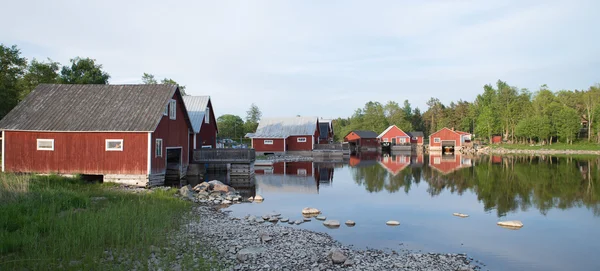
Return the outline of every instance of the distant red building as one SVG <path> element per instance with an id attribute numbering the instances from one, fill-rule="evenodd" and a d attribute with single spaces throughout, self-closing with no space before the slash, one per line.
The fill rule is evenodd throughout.
<path id="1" fill-rule="evenodd" d="M 447 128 L 443 128 L 429 136 L 429 150 L 441 150 L 446 147 L 453 148 L 461 148 L 471 144 L 471 134 L 466 132 L 459 131 L 455 131 Z"/>
<path id="2" fill-rule="evenodd" d="M 318 120 L 319 128 L 319 144 L 329 144 L 333 143 L 334 138 L 334 134 L 332 120 L 324 119 L 320 119 Z"/>
<path id="3" fill-rule="evenodd" d="M 379 135 L 378 134 L 377 139 L 381 142 L 390 142 L 391 146 L 400 145 L 406 145 L 410 144 L 411 139 L 410 135 L 400 129 L 395 125 L 391 125 Z"/>
<path id="4" fill-rule="evenodd" d="M 0 121 L 0 129 L 2 133 L 2 172 L 102 175 L 103 180 L 141 186 L 162 185 L 165 180 L 167 164 L 174 165 L 179 168 L 179 176 L 184 176 L 189 164 L 189 137 L 192 127 L 179 88 L 175 85 L 89 85 L 67 84 L 40 84 L 27 97 Z"/>
<path id="5" fill-rule="evenodd" d="M 406 133 L 410 136 L 410 140 L 411 144 L 422 145 L 423 145 L 423 142 L 424 136 L 423 132 L 417 131 L 412 131 L 414 132 L 410 132 Z"/>
<path id="6" fill-rule="evenodd" d="M 187 110 L 193 128 L 193 132 L 190 136 L 190 157 L 193 157 L 193 151 L 202 148 L 216 148 L 216 142 L 218 131 L 216 120 L 213 107 L 210 96 L 183 96 L 183 100 Z"/>
<path id="7" fill-rule="evenodd" d="M 500 135 L 495 135 L 493 136 L 492 137 L 492 144 L 498 144 L 502 142 L 502 136 Z"/>
<path id="8" fill-rule="evenodd" d="M 245 136 L 252 139 L 252 148 L 254 148 L 257 154 L 294 152 L 305 151 L 313 151 L 315 144 L 319 144 L 319 126 L 317 117 L 293 117 L 289 118 L 262 118 L 255 133 L 249 133 Z"/>
<path id="9" fill-rule="evenodd" d="M 351 149 L 360 150 L 375 150 L 379 145 L 376 133 L 372 131 L 368 131 L 356 130 L 357 131 L 352 131 L 347 134 L 344 138 L 344 142 L 348 142 Z"/>

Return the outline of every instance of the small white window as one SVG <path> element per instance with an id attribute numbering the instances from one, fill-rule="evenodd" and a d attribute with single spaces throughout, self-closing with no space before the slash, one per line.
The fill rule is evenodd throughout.
<path id="1" fill-rule="evenodd" d="M 205 123 L 208 124 L 210 123 L 210 109 L 211 108 L 207 107 L 205 113 Z"/>
<path id="2" fill-rule="evenodd" d="M 440 143 L 440 138 L 434 138 L 434 143 Z"/>
<path id="3" fill-rule="evenodd" d="M 264 144 L 267 145 L 272 145 L 273 144 L 273 140 L 264 140 Z"/>
<path id="4" fill-rule="evenodd" d="M 158 157 L 162 157 L 163 155 L 163 140 L 158 138 L 156 139 L 155 150 L 155 156 Z"/>
<path id="5" fill-rule="evenodd" d="M 37 139 L 37 150 L 44 150 L 53 151 L 54 149 L 54 139 Z"/>
<path id="6" fill-rule="evenodd" d="M 400 143 L 405 143 L 406 141 L 407 140 L 403 137 L 402 136 L 399 140 Z"/>
<path id="7" fill-rule="evenodd" d="M 417 140 L 417 137 L 412 137 L 412 140 Z"/>
<path id="8" fill-rule="evenodd" d="M 176 118 L 176 100 L 172 99 L 171 101 L 170 99 L 169 110 L 170 108 L 170 113 L 169 115 L 170 119 L 175 120 Z"/>
<path id="9" fill-rule="evenodd" d="M 297 137 L 297 142 L 305 142 L 308 140 L 304 137 L 299 137 L 298 139 Z"/>
<path id="10" fill-rule="evenodd" d="M 388 142 L 388 138 L 384 138 L 384 142 Z"/>
<path id="11" fill-rule="evenodd" d="M 435 157 L 434 160 L 434 164 L 440 164 L 441 162 L 441 158 L 439 157 Z"/>
<path id="12" fill-rule="evenodd" d="M 297 171 L 297 175 L 301 175 L 303 176 L 307 175 L 307 170 L 305 169 L 298 169 Z"/>
<path id="13" fill-rule="evenodd" d="M 106 139 L 105 150 L 108 151 L 123 151 L 123 140 L 121 139 Z"/>
<path id="14" fill-rule="evenodd" d="M 168 111 L 169 107 L 169 105 L 168 103 L 165 107 L 165 109 L 163 113 L 163 116 L 168 116 L 169 114 L 169 109 Z"/>

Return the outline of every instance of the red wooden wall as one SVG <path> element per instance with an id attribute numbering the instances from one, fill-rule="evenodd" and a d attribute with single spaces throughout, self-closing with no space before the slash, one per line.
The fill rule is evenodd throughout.
<path id="1" fill-rule="evenodd" d="M 159 173 L 164 173 L 166 170 L 166 161 L 167 147 L 182 147 L 182 162 L 184 166 L 188 165 L 189 150 L 188 145 L 190 144 L 189 135 L 191 128 L 185 118 L 186 117 L 183 102 L 176 93 L 172 98 L 177 100 L 176 113 L 176 120 L 171 120 L 168 115 L 162 117 L 156 130 L 152 134 L 152 150 L 151 154 L 152 160 L 152 167 L 151 172 L 152 174 Z M 163 153 L 162 157 L 156 157 L 156 138 L 163 138 Z"/>
<path id="2" fill-rule="evenodd" d="M 420 136 L 419 135 L 415 141 L 411 136 L 411 143 L 417 144 L 419 145 L 423 144 L 423 137 Z"/>
<path id="3" fill-rule="evenodd" d="M 443 128 L 443 129 L 434 133 L 430 135 L 430 140 L 429 145 L 432 147 L 441 147 L 441 141 L 450 140 L 454 140 L 455 142 L 455 146 L 461 146 L 460 135 L 457 133 L 447 128 Z M 435 138 L 440 138 L 440 142 L 439 143 L 435 143 L 434 137 Z"/>
<path id="4" fill-rule="evenodd" d="M 144 132 L 119 133 L 103 132 L 37 132 L 5 131 L 5 172 L 25 172 L 71 174 L 147 174 L 148 133 Z M 123 139 L 123 151 L 105 151 L 105 139 Z M 37 150 L 37 139 L 54 139 L 54 151 Z"/>
<path id="5" fill-rule="evenodd" d="M 308 136 L 291 136 L 286 139 L 287 151 L 312 151 L 313 147 L 313 145 L 312 145 L 314 137 L 310 135 L 306 135 Z M 306 142 L 297 142 L 298 138 L 306 138 Z"/>
<path id="6" fill-rule="evenodd" d="M 197 141 L 197 146 L 196 144 L 197 149 L 201 149 L 203 145 L 209 145 L 213 147 L 211 148 L 216 148 L 216 143 L 217 129 L 216 120 L 211 101 L 210 100 L 207 106 L 210 108 L 210 120 L 208 124 L 204 121 L 204 119 L 201 127 L 200 132 L 196 137 Z"/>
<path id="7" fill-rule="evenodd" d="M 285 151 L 284 146 L 284 139 L 278 139 L 258 138 L 253 138 L 252 141 L 252 145 L 256 152 L 283 152 Z M 273 144 L 271 145 L 266 145 L 264 144 L 264 140 L 273 140 Z"/>
<path id="8" fill-rule="evenodd" d="M 385 142 L 385 139 L 387 139 L 387 142 L 392 142 L 392 138 L 396 138 L 396 144 L 400 144 L 400 138 L 404 138 L 405 142 L 403 143 L 410 143 L 410 137 L 403 131 L 394 125 L 390 130 L 385 133 L 380 139 L 380 142 Z"/>

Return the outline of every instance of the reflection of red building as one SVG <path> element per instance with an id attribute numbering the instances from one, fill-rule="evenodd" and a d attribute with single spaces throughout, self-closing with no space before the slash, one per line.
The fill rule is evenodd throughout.
<path id="1" fill-rule="evenodd" d="M 471 167 L 472 165 L 472 158 L 463 157 L 460 153 L 456 153 L 451 155 L 444 155 L 440 153 L 431 153 L 429 157 L 429 166 L 443 174 L 447 174 L 462 168 Z"/>
<path id="2" fill-rule="evenodd" d="M 330 184 L 333 178 L 333 173 L 335 165 L 320 164 L 316 164 L 310 161 L 302 161 L 298 162 L 277 162 L 270 165 L 260 165 L 255 167 L 255 171 L 257 184 L 261 190 L 266 191 L 290 192 L 299 193 L 318 193 L 320 183 Z"/>
<path id="3" fill-rule="evenodd" d="M 409 165 L 411 164 L 411 156 L 409 155 L 392 155 L 388 156 L 385 156 L 380 158 L 378 162 L 382 167 L 386 169 L 389 173 L 395 176 L 396 175 L 403 170 Z"/>
<path id="4" fill-rule="evenodd" d="M 492 163 L 495 164 L 501 164 L 502 162 L 502 157 L 500 156 L 492 156 Z"/>
<path id="5" fill-rule="evenodd" d="M 351 155 L 349 161 L 349 165 L 352 167 L 366 166 L 370 166 L 376 164 L 379 157 L 379 153 L 375 152 L 359 152 L 355 155 Z"/>

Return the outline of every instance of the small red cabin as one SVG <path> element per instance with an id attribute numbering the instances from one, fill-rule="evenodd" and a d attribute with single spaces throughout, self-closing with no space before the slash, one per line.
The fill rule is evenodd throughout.
<path id="1" fill-rule="evenodd" d="M 377 138 L 377 134 L 372 131 L 367 131 L 355 130 L 357 131 L 352 131 L 347 134 L 344 138 L 344 142 L 348 142 L 350 145 L 350 149 L 355 151 L 364 150 L 375 150 L 379 145 Z"/>
<path id="2" fill-rule="evenodd" d="M 429 136 L 429 150 L 441 150 L 447 148 L 454 150 L 456 148 L 461 148 L 467 145 L 471 145 L 471 134 L 466 132 L 452 130 L 445 127 Z"/>
<path id="3" fill-rule="evenodd" d="M 333 129 L 332 120 L 326 119 L 319 119 L 318 124 L 319 122 L 319 133 L 320 131 L 319 140 L 319 144 L 332 144 L 334 139 L 334 133 Z"/>
<path id="4" fill-rule="evenodd" d="M 262 118 L 255 133 L 249 133 L 245 136 L 252 139 L 252 148 L 254 148 L 257 154 L 311 151 L 314 149 L 314 145 L 319 143 L 319 126 L 317 117 L 293 117 L 289 118 Z"/>
<path id="5" fill-rule="evenodd" d="M 183 100 L 187 110 L 193 128 L 193 132 L 190 136 L 190 157 L 193 157 L 193 150 L 204 148 L 216 148 L 216 142 L 218 131 L 216 120 L 210 96 L 183 96 Z"/>
<path id="6" fill-rule="evenodd" d="M 410 143 L 410 139 L 411 139 L 410 135 L 400 129 L 395 125 L 391 125 L 378 136 L 377 137 L 380 143 L 381 142 L 390 142 L 392 146 L 401 145 L 409 145 Z"/>
<path id="7" fill-rule="evenodd" d="M 493 135 L 492 138 L 492 144 L 498 144 L 502 142 L 502 136 L 500 135 Z"/>
<path id="8" fill-rule="evenodd" d="M 410 132 L 406 133 L 410 136 L 410 140 L 411 144 L 422 145 L 423 145 L 423 142 L 424 136 L 423 132 L 417 131 L 412 131 L 414 132 Z"/>
<path id="9" fill-rule="evenodd" d="M 0 129 L 2 133 L 2 172 L 25 173 L 103 175 L 103 180 L 141 186 L 162 185 L 165 180 L 167 164 L 178 167 L 180 178 L 185 175 L 189 162 L 189 135 L 192 127 L 178 87 L 174 85 L 94 85 L 64 84 L 40 84 L 30 94 L 0 121 Z"/>

